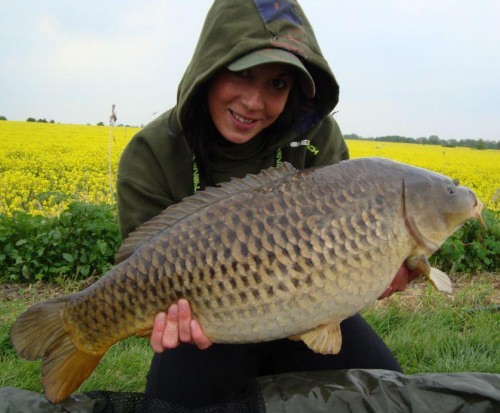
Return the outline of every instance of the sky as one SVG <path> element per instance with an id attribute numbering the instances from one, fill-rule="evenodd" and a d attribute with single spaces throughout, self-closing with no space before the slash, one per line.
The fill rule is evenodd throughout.
<path id="1" fill-rule="evenodd" d="M 416 138 L 436 135 L 442 139 L 469 139 L 500 140 L 500 0 L 301 0 L 301 5 L 314 29 L 320 46 L 340 85 L 340 99 L 335 116 L 344 134 L 355 134 L 365 137 L 396 135 Z M 178 83 L 191 58 L 206 14 L 211 4 L 210 0 L 90 0 L 80 1 L 58 0 L 0 0 L 0 115 L 10 120 L 25 120 L 29 117 L 42 118 L 62 123 L 93 124 L 108 121 L 112 104 L 116 104 L 118 123 L 143 126 L 175 104 Z"/>

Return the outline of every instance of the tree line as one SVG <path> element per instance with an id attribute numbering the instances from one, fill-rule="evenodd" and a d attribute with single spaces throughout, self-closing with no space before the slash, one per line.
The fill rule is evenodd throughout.
<path id="1" fill-rule="evenodd" d="M 52 124 L 56 123 L 55 120 L 48 120 L 44 118 L 41 118 L 37 119 L 33 117 L 27 117 L 26 122 L 50 123 Z M 139 126 L 124 124 L 119 124 L 115 126 L 122 127 L 135 127 L 133 128 L 143 127 L 143 125 Z M 5 116 L 1 115 L 0 116 L 0 121 L 6 121 L 8 120 Z M 96 124 L 98 126 L 105 126 L 105 123 L 101 121 Z M 88 122 L 87 125 L 91 125 Z"/>
<path id="2" fill-rule="evenodd" d="M 500 141 L 486 141 L 482 139 L 475 140 L 473 139 L 464 139 L 460 140 L 452 139 L 442 139 L 435 135 L 432 135 L 428 137 L 424 137 L 414 138 L 395 135 L 365 138 L 355 134 L 347 134 L 343 136 L 346 139 L 379 141 L 386 142 L 394 142 L 409 143 L 427 145 L 438 145 L 446 147 L 468 147 L 476 149 L 500 149 Z"/>

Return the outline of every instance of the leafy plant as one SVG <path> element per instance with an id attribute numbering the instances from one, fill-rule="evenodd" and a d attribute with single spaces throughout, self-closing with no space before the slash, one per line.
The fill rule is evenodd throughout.
<path id="1" fill-rule="evenodd" d="M 74 280 L 83 279 L 89 276 L 103 274 L 111 267 L 114 254 L 120 242 L 119 232 L 114 207 L 107 205 L 96 205 L 73 202 L 57 217 L 48 218 L 17 211 L 11 218 L 0 214 L 0 282 L 30 282 L 42 280 L 60 282 L 68 278 Z"/>
<path id="2" fill-rule="evenodd" d="M 499 214 L 486 209 L 483 213 L 483 218 L 487 227 L 485 229 L 479 221 L 469 221 L 461 228 L 449 239 L 443 245 L 430 259 L 431 263 L 444 271 L 453 272 L 463 272 L 474 273 L 483 271 L 496 272 L 500 270 L 500 229 Z"/>

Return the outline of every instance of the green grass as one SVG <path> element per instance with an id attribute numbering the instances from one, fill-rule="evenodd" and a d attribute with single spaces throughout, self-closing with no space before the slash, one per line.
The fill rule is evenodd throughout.
<path id="1" fill-rule="evenodd" d="M 485 274 L 478 276 L 461 276 L 454 279 L 456 287 L 453 295 L 449 296 L 435 292 L 432 288 L 421 282 L 414 284 L 404 292 L 379 302 L 362 314 L 393 351 L 407 374 L 433 372 L 479 372 L 500 373 L 500 315 L 499 311 L 500 297 L 500 274 Z M 26 361 L 16 356 L 10 342 L 9 333 L 11 324 L 20 313 L 34 303 L 52 296 L 81 289 L 82 284 L 73 284 L 55 287 L 41 284 L 21 287 L 0 285 L 0 383 L 0 387 L 11 386 L 40 392 L 40 363 Z M 143 391 L 152 353 L 147 340 L 133 337 L 119 343 L 110 349 L 91 376 L 82 385 L 78 392 L 96 390 L 125 391 Z"/>
<path id="2" fill-rule="evenodd" d="M 65 287 L 40 284 L 20 288 L 13 286 L 8 289 L 0 289 L 0 366 L 0 387 L 11 386 L 41 392 L 42 388 L 40 382 L 41 376 L 40 372 L 41 362 L 26 361 L 17 356 L 11 344 L 9 336 L 10 327 L 20 313 L 36 302 L 64 293 L 74 292 L 84 287 L 84 283 L 71 283 Z M 93 373 L 82 385 L 79 390 L 80 392 L 96 390 L 123 391 L 143 391 L 146 381 L 146 376 L 153 353 L 146 339 L 132 337 L 128 339 L 118 343 L 109 350 L 98 365 Z"/>
<path id="3" fill-rule="evenodd" d="M 500 312 L 499 275 L 490 274 L 474 277 L 461 277 L 453 295 L 449 296 L 435 291 L 430 285 L 420 283 L 404 292 L 379 302 L 372 308 L 364 313 L 366 319 L 384 340 L 394 353 L 407 374 L 434 372 L 479 372 L 500 373 Z"/>

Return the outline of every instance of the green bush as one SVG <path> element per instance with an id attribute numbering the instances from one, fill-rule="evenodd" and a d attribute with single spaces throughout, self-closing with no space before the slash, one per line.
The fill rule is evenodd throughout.
<path id="1" fill-rule="evenodd" d="M 485 229 L 479 221 L 469 221 L 450 238 L 443 245 L 430 259 L 431 264 L 444 271 L 455 272 L 475 273 L 480 272 L 498 272 L 500 269 L 500 229 L 499 214 L 489 210 L 485 210 L 482 215 L 487 227 Z"/>
<path id="2" fill-rule="evenodd" d="M 59 282 L 69 279 L 75 280 L 84 279 L 92 275 L 100 275 L 107 271 L 112 265 L 114 254 L 120 242 L 119 231 L 114 207 L 106 205 L 94 205 L 76 202 L 69 205 L 66 210 L 57 217 L 50 218 L 18 212 L 11 217 L 0 215 L 0 282 L 32 282 L 41 280 Z"/>

